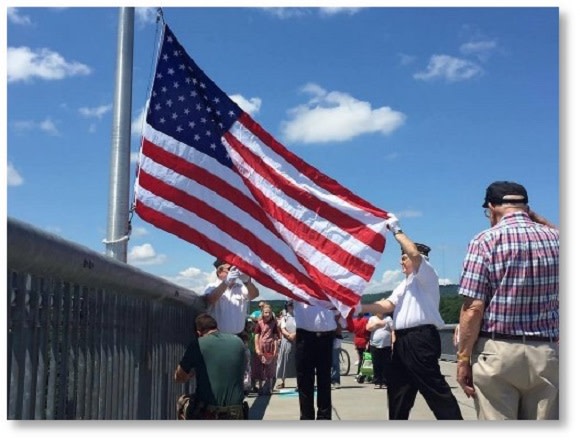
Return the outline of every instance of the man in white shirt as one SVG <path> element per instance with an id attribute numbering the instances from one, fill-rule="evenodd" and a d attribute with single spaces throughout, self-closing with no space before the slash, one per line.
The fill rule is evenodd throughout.
<path id="1" fill-rule="evenodd" d="M 396 287 L 388 298 L 368 305 L 357 305 L 354 311 L 355 315 L 361 310 L 372 314 L 393 312 L 395 335 L 395 342 L 393 346 L 392 374 L 387 391 L 388 398 L 389 420 L 408 419 L 418 391 L 421 393 L 437 419 L 463 419 L 456 399 L 440 370 L 439 361 L 441 353 L 441 342 L 438 330 L 444 323 L 439 312 L 440 293 L 438 276 L 428 259 L 429 246 L 414 243 L 401 229 L 397 218 L 392 215 L 387 221 L 387 226 L 401 246 L 401 265 L 406 278 Z"/>
<path id="2" fill-rule="evenodd" d="M 204 293 L 204 296 L 208 306 L 208 311 L 215 319 L 221 332 L 235 334 L 239 334 L 244 330 L 249 302 L 258 297 L 259 291 L 252 281 L 251 278 L 221 259 L 217 259 L 214 263 L 218 280 L 208 285 Z"/>
<path id="3" fill-rule="evenodd" d="M 300 420 L 330 420 L 332 415 L 331 390 L 331 375 L 333 342 L 337 326 L 336 312 L 329 309 L 332 305 L 324 305 L 312 300 L 312 305 L 301 302 L 294 302 L 294 311 L 296 326 L 296 365 L 297 383 L 299 395 Z M 314 387 L 316 379 L 317 409 L 315 413 L 314 400 Z"/>

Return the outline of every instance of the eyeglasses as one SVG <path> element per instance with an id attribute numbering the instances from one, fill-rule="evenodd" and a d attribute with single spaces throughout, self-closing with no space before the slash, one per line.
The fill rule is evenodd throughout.
<path id="1" fill-rule="evenodd" d="M 490 208 L 485 208 L 484 210 L 484 214 L 486 218 L 490 218 L 491 212 Z"/>

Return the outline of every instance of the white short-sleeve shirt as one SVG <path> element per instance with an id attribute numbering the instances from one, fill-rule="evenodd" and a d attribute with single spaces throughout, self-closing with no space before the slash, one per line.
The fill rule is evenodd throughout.
<path id="1" fill-rule="evenodd" d="M 249 294 L 247 287 L 244 285 L 237 284 L 227 288 L 217 302 L 208 308 L 208 313 L 212 315 L 217 322 L 219 330 L 223 332 L 235 334 L 242 332 L 245 326 L 246 316 L 248 308 Z M 206 288 L 204 294 L 206 296 L 210 294 L 217 286 L 221 284 L 221 279 L 209 284 Z"/>
<path id="2" fill-rule="evenodd" d="M 422 262 L 417 272 L 411 274 L 394 289 L 388 300 L 396 306 L 393 315 L 395 329 L 400 330 L 422 325 L 432 324 L 439 328 L 443 326 L 444 322 L 439 312 L 440 293 L 439 288 L 439 279 L 437 274 L 427 259 L 422 256 Z"/>
<path id="3" fill-rule="evenodd" d="M 335 312 L 318 305 L 311 305 L 301 302 L 294 302 L 294 318 L 295 316 L 296 327 L 312 332 L 325 332 L 334 330 L 338 327 L 335 318 Z"/>

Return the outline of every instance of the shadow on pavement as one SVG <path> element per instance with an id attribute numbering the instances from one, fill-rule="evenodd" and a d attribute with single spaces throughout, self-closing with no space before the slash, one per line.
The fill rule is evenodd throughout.
<path id="1" fill-rule="evenodd" d="M 263 395 L 261 396 L 257 396 L 254 400 L 249 410 L 249 420 L 263 420 L 267 408 L 271 398 L 271 396 L 267 395 Z"/>

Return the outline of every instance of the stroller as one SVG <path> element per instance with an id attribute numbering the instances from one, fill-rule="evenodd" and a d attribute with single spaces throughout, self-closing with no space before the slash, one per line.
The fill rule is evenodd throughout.
<path id="1" fill-rule="evenodd" d="M 372 359 L 371 353 L 366 350 L 363 354 L 363 360 L 357 380 L 358 383 L 361 384 L 366 380 L 368 382 L 372 382 L 374 375 Z"/>

